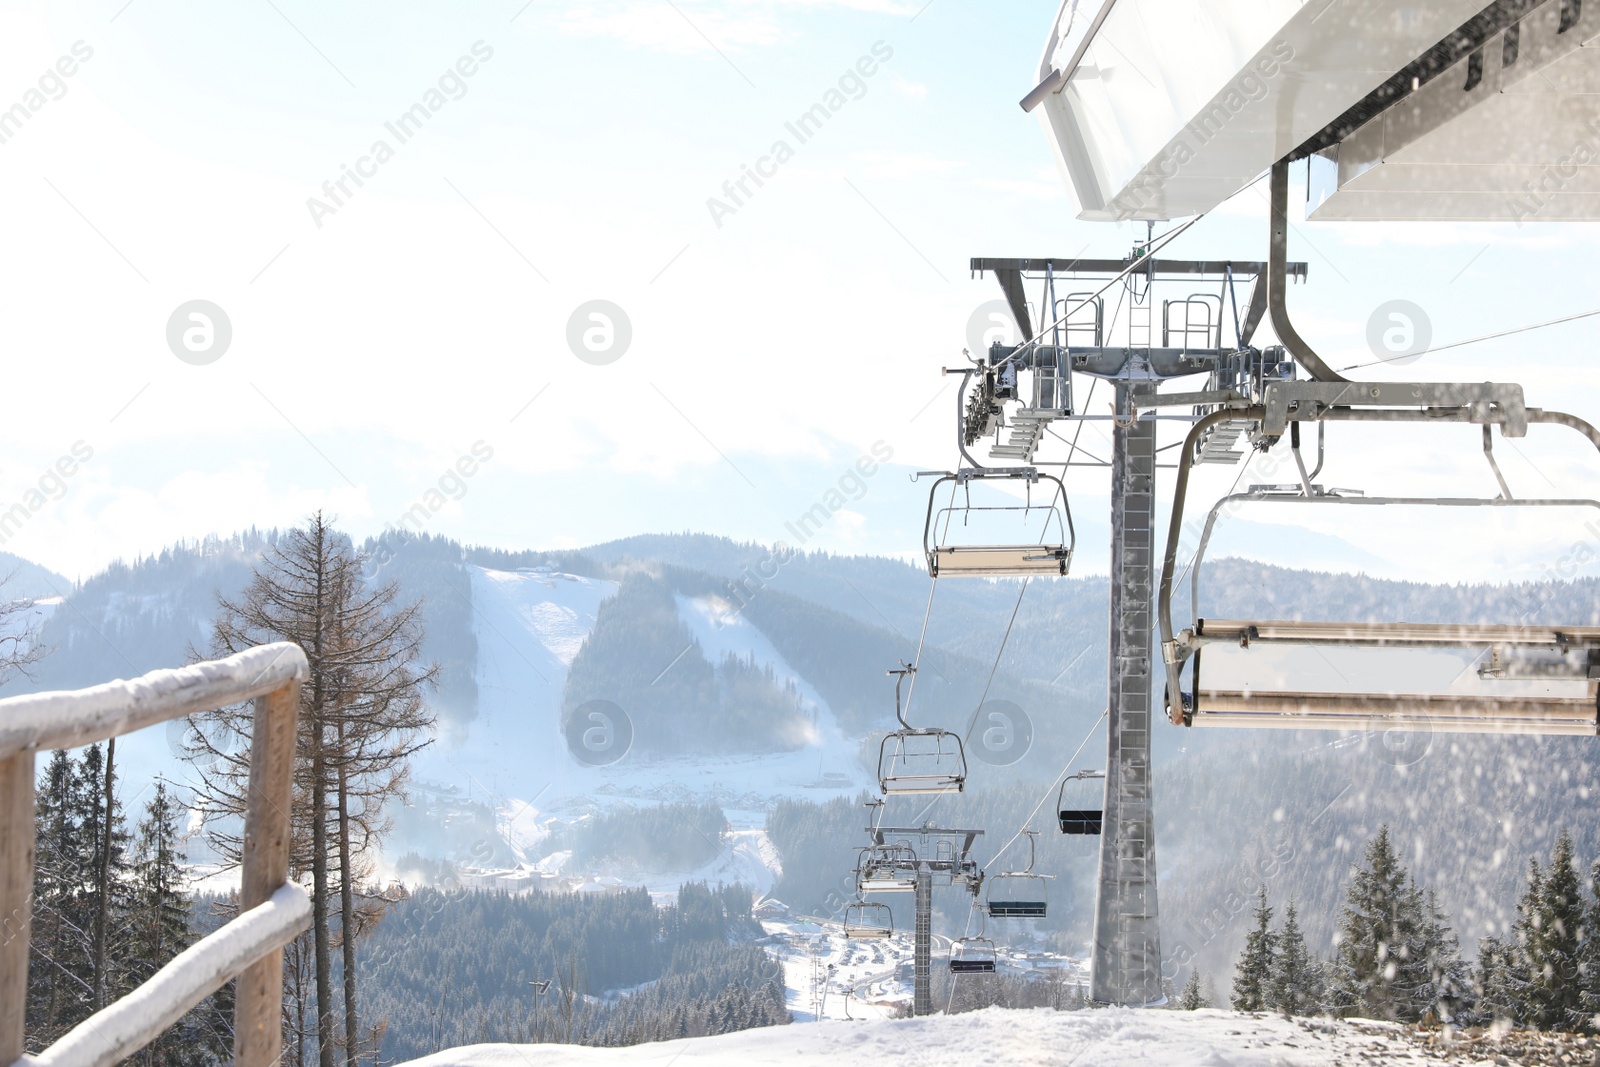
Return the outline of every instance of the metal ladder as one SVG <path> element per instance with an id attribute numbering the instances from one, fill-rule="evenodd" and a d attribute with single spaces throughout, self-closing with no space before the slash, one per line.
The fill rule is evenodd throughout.
<path id="1" fill-rule="evenodd" d="M 1011 415 L 1008 427 L 1008 440 L 1003 444 L 997 444 L 990 449 L 993 456 L 1020 460 L 1029 464 L 1042 439 L 1045 428 L 1058 414 L 1052 411 L 1024 408 Z"/>
<path id="2" fill-rule="evenodd" d="M 1236 447 L 1249 426 L 1249 422 L 1228 420 L 1217 424 L 1204 433 L 1199 443 L 1196 462 L 1203 464 L 1232 464 L 1244 457 L 1245 452 Z"/>

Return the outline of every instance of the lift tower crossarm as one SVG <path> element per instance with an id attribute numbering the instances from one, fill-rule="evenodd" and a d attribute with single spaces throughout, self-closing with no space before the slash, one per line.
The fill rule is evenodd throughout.
<path id="1" fill-rule="evenodd" d="M 1202 275 L 1231 273 L 1237 276 L 1259 275 L 1266 272 L 1268 264 L 1258 261 L 1192 261 L 1161 258 L 1137 259 L 1066 259 L 1050 257 L 1010 258 L 972 257 L 969 270 L 980 273 L 990 271 L 1042 272 L 1048 270 L 1058 273 L 1117 274 L 1136 262 L 1142 270 L 1153 264 L 1157 273 L 1165 275 Z M 1286 276 L 1303 280 L 1307 273 L 1307 264 L 1303 262 L 1286 263 Z"/>

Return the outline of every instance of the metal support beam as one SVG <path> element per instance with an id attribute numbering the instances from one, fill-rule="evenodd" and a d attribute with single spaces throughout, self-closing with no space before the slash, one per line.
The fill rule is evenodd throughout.
<path id="1" fill-rule="evenodd" d="M 1124 270 L 1134 259 L 1121 259 L 1034 257 L 1022 258 L 972 257 L 969 268 L 974 272 L 995 271 L 1043 272 L 1093 274 L 1114 274 Z M 1268 264 L 1257 261 L 1199 261 L 1156 259 L 1140 262 L 1141 274 L 1153 261 L 1155 273 L 1163 275 L 1220 275 L 1231 271 L 1235 277 L 1265 274 Z M 1287 277 L 1305 279 L 1308 265 L 1304 261 L 1285 264 Z"/>
<path id="2" fill-rule="evenodd" d="M 915 895 L 914 932 L 914 1016 L 924 1016 L 932 1014 L 931 982 L 931 905 L 932 871 L 928 863 L 924 862 L 918 866 Z"/>
<path id="3" fill-rule="evenodd" d="M 1024 339 L 1032 337 L 1033 332 L 1020 271 L 1003 268 L 995 271 L 1003 292 L 1020 332 L 1019 336 Z M 1049 315 L 1045 314 L 1045 321 L 1049 321 Z M 976 353 L 981 357 L 983 353 Z"/>
<path id="4" fill-rule="evenodd" d="M 1156 1003 L 1163 998 L 1151 780 L 1152 597 L 1155 424 L 1149 420 L 1131 421 L 1113 431 L 1110 670 L 1106 791 L 1091 969 L 1091 1000 L 1102 1003 L 1136 1005 Z M 1129 386 L 1118 385 L 1117 411 L 1132 414 Z"/>

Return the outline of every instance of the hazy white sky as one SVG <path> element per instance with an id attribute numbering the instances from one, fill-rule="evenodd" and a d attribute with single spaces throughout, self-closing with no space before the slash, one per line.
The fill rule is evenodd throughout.
<path id="1" fill-rule="evenodd" d="M 698 530 L 772 542 L 879 441 L 894 458 L 808 547 L 905 554 L 917 546 L 925 498 L 906 472 L 952 465 L 950 378 L 971 314 L 999 290 L 965 270 L 970 255 L 1124 255 L 1136 230 L 1074 221 L 1035 120 L 1019 111 L 1056 3 L 1046 0 L 997 5 L 961 0 L 655 0 L 359 6 L 264 0 L 224 6 L 158 0 L 0 6 L 0 109 L 40 104 L 0 145 L 0 190 L 7 208 L 0 270 L 7 377 L 0 512 L 46 481 L 46 501 L 2 547 L 76 576 L 183 537 L 290 523 L 321 506 L 362 537 L 421 503 L 462 455 L 491 453 L 428 520 L 430 531 L 507 547 L 573 546 L 642 532 Z M 1398 296 L 1425 308 L 1438 344 L 1600 306 L 1589 277 L 1594 227 L 1310 224 L 1297 228 L 1292 254 L 1311 262 L 1310 282 L 1292 295 L 1301 330 L 1339 366 L 1371 358 L 1363 335 L 1373 309 Z M 1456 519 L 1314 519 L 1323 541 L 1240 523 L 1234 549 L 1446 576 L 1543 572 L 1584 532 L 1580 522 L 1522 524 L 1523 544 Z M 1405 370 L 1418 378 L 1520 379 L 1534 402 L 1600 417 L 1592 351 L 1598 319 L 1426 357 Z M 1490 490 L 1471 430 L 1425 444 L 1335 430 L 1327 482 L 1368 488 Z M 1506 450 L 1507 475 L 1522 492 L 1591 493 L 1597 461 L 1556 436 Z M 1264 253 L 1264 199 L 1249 189 L 1185 236 L 1172 254 L 1256 258 Z M 228 350 L 205 366 L 179 360 L 168 345 L 168 319 L 193 299 L 217 304 L 232 323 Z M 568 345 L 569 319 L 595 299 L 622 307 L 632 328 L 626 352 L 604 366 L 580 359 Z M 1104 475 L 1073 474 L 1085 567 L 1104 567 Z M 803 144 L 786 126 L 833 91 L 846 103 Z M 45 472 L 80 441 L 93 455 L 59 484 Z M 415 104 L 436 105 L 419 129 L 398 124 Z M 766 175 L 729 197 L 748 167 Z"/>

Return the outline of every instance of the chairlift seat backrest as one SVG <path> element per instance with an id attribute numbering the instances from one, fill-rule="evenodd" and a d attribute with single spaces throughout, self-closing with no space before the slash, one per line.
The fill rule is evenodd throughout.
<path id="1" fill-rule="evenodd" d="M 948 963 L 950 972 L 955 974 L 970 973 L 995 973 L 996 969 L 997 954 L 992 940 L 982 937 L 957 939 L 952 945 Z"/>
<path id="2" fill-rule="evenodd" d="M 988 904 L 989 916 L 995 918 L 1044 918 L 1047 914 L 1047 902 L 1043 900 L 1032 901 L 1016 900 L 1005 900 L 997 901 L 991 900 Z"/>
<path id="3" fill-rule="evenodd" d="M 960 960 L 952 958 L 949 962 L 949 968 L 952 973 L 994 973 L 996 969 L 995 960 Z"/>
<path id="4" fill-rule="evenodd" d="M 929 551 L 928 562 L 931 576 L 994 577 L 1067 576 L 1070 567 L 1071 551 L 1064 545 L 1024 545 L 976 546 L 939 546 Z"/>
<path id="5" fill-rule="evenodd" d="M 1059 822 L 1061 833 L 1071 835 L 1098 836 L 1102 834 L 1103 820 L 1103 811 L 1096 809 L 1061 809 L 1059 813 Z"/>
<path id="6" fill-rule="evenodd" d="M 1600 730 L 1600 628 L 1467 625 L 1201 620 L 1194 631 L 1202 649 L 1193 656 L 1195 681 L 1188 708 L 1192 724 L 1202 726 L 1597 736 Z"/>

